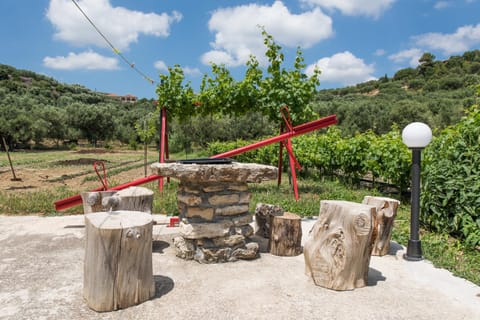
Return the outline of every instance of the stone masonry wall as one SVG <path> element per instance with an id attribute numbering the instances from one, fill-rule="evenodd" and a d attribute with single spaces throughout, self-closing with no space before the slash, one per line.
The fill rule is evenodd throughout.
<path id="1" fill-rule="evenodd" d="M 253 233 L 253 229 L 250 224 L 253 216 L 249 212 L 250 194 L 247 183 L 242 182 L 214 183 L 192 183 L 187 184 L 180 183 L 177 193 L 178 205 L 181 220 L 180 227 L 180 236 L 174 239 L 177 252 L 177 256 L 187 259 L 193 259 L 205 263 L 234 261 L 238 259 L 252 259 L 257 256 L 258 247 L 257 243 L 248 243 L 248 239 Z"/>

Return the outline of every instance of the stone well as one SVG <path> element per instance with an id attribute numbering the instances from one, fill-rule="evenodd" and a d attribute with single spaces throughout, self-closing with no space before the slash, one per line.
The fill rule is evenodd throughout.
<path id="1" fill-rule="evenodd" d="M 180 180 L 177 193 L 177 197 L 180 220 L 180 236 L 173 239 L 177 256 L 187 260 L 194 259 L 203 263 L 231 262 L 240 259 L 253 259 L 258 257 L 258 243 L 250 242 L 249 238 L 253 233 L 253 229 L 250 224 L 252 220 L 252 215 L 249 211 L 249 205 L 251 196 L 248 190 L 248 183 L 258 183 L 264 181 L 277 179 L 278 169 L 272 166 L 232 162 L 227 164 L 187 164 L 175 162 L 176 163 L 156 163 L 151 166 L 153 172 L 164 177 L 172 177 Z"/>

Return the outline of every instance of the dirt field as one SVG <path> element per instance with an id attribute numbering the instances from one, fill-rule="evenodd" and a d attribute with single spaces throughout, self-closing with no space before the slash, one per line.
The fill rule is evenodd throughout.
<path id="1" fill-rule="evenodd" d="M 143 164 L 143 151 L 111 151 L 103 149 L 83 149 L 78 151 L 36 152 L 14 152 L 10 154 L 13 163 L 15 175 L 19 181 L 14 181 L 12 172 L 5 152 L 0 153 L 0 190 L 9 192 L 46 190 L 64 186 L 68 187 L 74 190 L 90 190 L 101 186 L 100 180 L 85 181 L 86 177 L 96 176 L 93 166 L 94 161 L 104 161 L 107 172 L 108 180 L 117 183 L 125 183 L 144 176 L 144 170 L 143 166 L 129 170 L 123 171 L 119 174 L 111 175 L 111 171 Z M 151 160 L 155 155 L 151 152 L 149 156 Z M 147 175 L 151 174 L 148 169 Z"/>

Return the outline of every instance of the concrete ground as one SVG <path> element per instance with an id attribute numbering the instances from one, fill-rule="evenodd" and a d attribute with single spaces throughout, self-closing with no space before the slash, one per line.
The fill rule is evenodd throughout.
<path id="1" fill-rule="evenodd" d="M 480 319 L 480 287 L 462 279 L 452 276 L 448 271 L 435 268 L 427 261 L 408 262 L 403 259 L 404 248 L 392 242 L 390 255 L 371 258 L 368 286 L 350 291 L 338 292 L 315 286 L 312 280 L 305 276 L 303 255 L 292 257 L 277 257 L 264 252 L 258 260 L 206 265 L 191 261 L 185 261 L 175 257 L 171 239 L 177 228 L 168 228 L 163 225 L 154 226 L 153 271 L 156 288 L 156 294 L 154 298 L 139 305 L 113 312 L 98 313 L 89 309 L 82 298 L 83 282 L 84 239 L 83 216 L 49 217 L 24 216 L 20 217 L 0 216 L 0 319 L 276 319 Z M 316 220 L 304 220 L 303 231 L 305 237 Z M 165 217 L 155 216 L 155 221 L 166 222 Z"/>

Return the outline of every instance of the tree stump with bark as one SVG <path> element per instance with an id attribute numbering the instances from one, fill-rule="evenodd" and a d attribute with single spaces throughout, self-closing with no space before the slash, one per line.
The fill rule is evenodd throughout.
<path id="1" fill-rule="evenodd" d="M 369 265 L 372 248 L 372 235 L 375 211 L 375 207 L 358 203 L 345 201 L 323 200 L 320 205 L 320 213 L 317 221 L 311 230 L 304 246 L 305 270 L 306 274 L 311 277 L 316 285 L 335 290 L 351 290 L 365 286 L 367 282 Z"/>
<path id="2" fill-rule="evenodd" d="M 391 234 L 394 222 L 400 202 L 395 199 L 383 197 L 365 196 L 362 202 L 364 204 L 371 205 L 376 207 L 376 217 L 374 225 L 373 235 L 372 237 L 374 241 L 372 255 L 381 256 L 388 254 L 390 245 Z"/>
<path id="3" fill-rule="evenodd" d="M 98 212 L 85 215 L 86 246 L 85 250 L 83 294 L 87 304 L 91 309 L 101 312 L 126 308 L 146 301 L 154 296 L 155 289 L 152 271 L 152 217 L 149 213 L 126 211 L 113 211 L 111 212 Z"/>
<path id="4" fill-rule="evenodd" d="M 271 218 L 269 244 L 269 252 L 274 255 L 281 256 L 295 256 L 302 253 L 302 245 L 301 247 L 302 234 L 301 217 L 295 214 L 289 212 L 285 212 L 281 215 L 273 216 Z"/>

